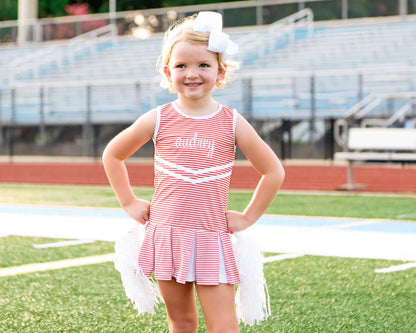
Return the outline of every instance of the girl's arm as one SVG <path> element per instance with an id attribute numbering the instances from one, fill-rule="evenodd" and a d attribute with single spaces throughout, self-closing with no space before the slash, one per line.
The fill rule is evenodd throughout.
<path id="1" fill-rule="evenodd" d="M 236 144 L 248 159 L 256 170 L 261 174 L 261 178 L 255 190 L 251 200 L 247 206 L 243 213 L 228 210 L 226 214 L 228 223 L 228 228 L 230 232 L 235 232 L 243 230 L 254 224 L 266 210 L 272 202 L 284 179 L 284 170 L 280 161 L 271 149 L 259 136 L 250 124 L 240 115 L 238 114 L 236 130 Z"/>
<path id="2" fill-rule="evenodd" d="M 149 219 L 150 201 L 137 199 L 131 187 L 126 166 L 124 160 L 130 156 L 153 137 L 156 120 L 156 110 L 152 110 L 138 118 L 130 127 L 121 132 L 108 143 L 103 153 L 103 162 L 105 170 L 111 186 L 117 197 L 121 206 L 128 214 L 131 217 L 138 222 L 143 224 Z"/>

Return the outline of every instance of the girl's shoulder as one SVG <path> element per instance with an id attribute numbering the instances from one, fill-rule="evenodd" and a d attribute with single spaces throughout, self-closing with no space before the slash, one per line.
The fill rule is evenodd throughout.
<path id="1" fill-rule="evenodd" d="M 158 120 L 160 119 L 161 115 L 166 116 L 172 117 L 179 114 L 175 110 L 174 102 L 170 102 L 165 104 L 157 106 L 155 109 L 155 112 Z"/>
<path id="2" fill-rule="evenodd" d="M 139 117 L 136 121 L 137 124 L 137 122 L 139 123 L 143 122 L 146 124 L 151 125 L 152 123 L 155 124 L 157 118 L 157 114 L 158 112 L 157 107 L 146 112 Z"/>
<path id="3" fill-rule="evenodd" d="M 226 105 L 221 105 L 223 111 L 228 113 L 230 114 L 237 115 L 238 113 L 237 109 L 230 107 Z"/>

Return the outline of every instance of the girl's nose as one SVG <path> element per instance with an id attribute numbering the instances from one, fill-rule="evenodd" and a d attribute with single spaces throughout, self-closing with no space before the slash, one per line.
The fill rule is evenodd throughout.
<path id="1" fill-rule="evenodd" d="M 190 68 L 187 72 L 187 78 L 196 78 L 198 76 L 197 72 L 198 71 L 192 68 Z"/>

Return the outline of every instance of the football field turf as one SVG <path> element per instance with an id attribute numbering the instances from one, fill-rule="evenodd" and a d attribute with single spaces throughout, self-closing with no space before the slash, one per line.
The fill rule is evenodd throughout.
<path id="1" fill-rule="evenodd" d="M 266 252 L 264 269 L 271 298 L 272 316 L 264 323 L 251 327 L 241 325 L 241 332 L 415 332 L 416 276 L 414 245 L 416 234 L 415 197 L 279 194 L 266 216 L 251 230 Z M 155 316 L 138 316 L 124 293 L 119 275 L 111 261 L 114 240 L 131 223 L 117 206 L 111 191 L 103 187 L 28 186 L 0 185 L 0 254 L 0 276 L 1 283 L 0 308 L 0 332 L 168 332 L 163 305 L 158 310 Z M 250 196 L 249 192 L 232 192 L 230 196 L 230 209 L 239 209 L 246 204 Z M 147 189 L 135 189 L 139 196 L 150 198 L 152 191 Z M 206 331 L 201 320 L 199 332 Z"/>

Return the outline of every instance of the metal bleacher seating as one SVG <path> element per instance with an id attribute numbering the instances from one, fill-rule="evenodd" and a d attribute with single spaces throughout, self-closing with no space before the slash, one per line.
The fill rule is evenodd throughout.
<path id="1" fill-rule="evenodd" d="M 225 89 L 215 91 L 216 97 L 222 102 L 233 106 L 253 118 L 267 119 L 288 118 L 308 118 L 313 104 L 317 117 L 342 117 L 345 112 L 368 94 L 373 92 L 414 90 L 416 85 L 416 17 L 410 17 L 405 21 L 397 19 L 388 20 L 372 19 L 314 23 L 314 29 L 310 30 L 306 26 L 293 27 L 293 35 L 272 34 L 269 27 L 228 29 L 231 38 L 240 44 L 241 69 L 236 76 L 236 80 Z M 7 123 L 11 116 L 11 88 L 15 89 L 16 112 L 14 122 L 19 123 L 34 123 L 39 121 L 41 108 L 47 122 L 84 121 L 90 112 L 89 121 L 97 122 L 132 121 L 141 113 L 156 105 L 175 98 L 159 87 L 159 76 L 155 67 L 162 43 L 162 34 L 156 34 L 145 40 L 122 37 L 109 40 L 95 40 L 94 52 L 81 51 L 70 61 L 63 62 L 58 66 L 50 64 L 37 73 L 17 76 L 10 80 L 10 71 L 0 71 L 0 79 L 2 91 L 2 122 Z M 2 68 L 13 59 L 27 56 L 34 52 L 46 52 L 48 46 L 37 45 L 25 48 L 0 47 L 0 64 Z M 68 47 L 63 43 L 53 45 L 56 49 Z M 269 45 L 262 49 L 257 45 Z M 247 100 L 247 91 L 252 93 Z M 40 94 L 41 87 L 45 90 Z"/>
<path id="2" fill-rule="evenodd" d="M 416 49 L 416 21 L 411 21 L 400 22 L 360 23 L 347 25 L 340 23 L 334 26 L 322 27 L 316 26 L 314 34 L 284 49 L 278 50 L 272 55 L 258 61 L 257 65 L 261 64 L 268 68 L 274 68 L 306 70 L 313 69 L 317 70 L 322 69 L 352 68 L 369 64 L 402 63 L 409 65 L 416 65 L 415 53 Z"/>
<path id="3" fill-rule="evenodd" d="M 261 107 L 264 116 L 277 113 L 275 106 L 281 104 L 285 106 L 280 113 L 282 115 L 290 113 L 295 117 L 303 117 L 311 105 L 311 89 L 315 95 L 314 103 L 318 117 L 342 117 L 346 111 L 367 95 L 374 92 L 409 91 L 416 89 L 416 22 L 414 18 L 406 21 L 354 20 L 343 22 L 335 22 L 315 23 L 314 33 L 255 61 L 247 70 L 259 71 L 261 69 L 266 76 L 268 72 L 269 80 L 258 79 L 253 89 L 254 100 L 258 96 L 259 103 L 270 105 L 269 111 Z M 312 76 L 314 81 L 313 89 L 311 85 Z M 264 102 L 268 99 L 269 103 Z"/>

